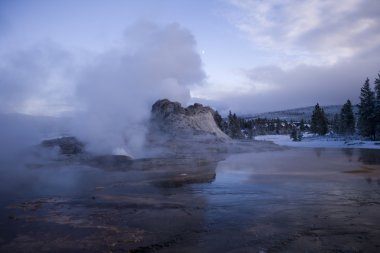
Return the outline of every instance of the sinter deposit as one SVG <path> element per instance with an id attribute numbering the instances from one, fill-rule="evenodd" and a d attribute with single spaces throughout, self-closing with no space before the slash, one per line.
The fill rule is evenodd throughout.
<path id="1" fill-rule="evenodd" d="M 220 140 L 229 140 L 230 138 L 220 130 L 215 121 L 214 118 L 215 111 L 209 107 L 196 103 L 184 109 L 179 102 L 172 102 L 167 99 L 162 100 L 158 100 L 152 107 L 152 124 L 156 126 L 160 130 L 166 133 L 169 133 L 173 135 L 184 137 L 189 137 L 196 135 L 214 136 Z"/>

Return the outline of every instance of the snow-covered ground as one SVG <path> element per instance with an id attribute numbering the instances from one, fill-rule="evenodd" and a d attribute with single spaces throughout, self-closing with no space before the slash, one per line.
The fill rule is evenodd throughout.
<path id="1" fill-rule="evenodd" d="M 345 140 L 341 138 L 334 137 L 328 136 L 317 136 L 306 134 L 301 141 L 296 142 L 291 139 L 289 135 L 265 135 L 255 136 L 255 140 L 260 140 L 271 141 L 279 145 L 295 147 L 304 147 L 325 148 L 359 148 L 376 149 L 380 149 L 380 141 L 373 141 L 351 140 Z"/>

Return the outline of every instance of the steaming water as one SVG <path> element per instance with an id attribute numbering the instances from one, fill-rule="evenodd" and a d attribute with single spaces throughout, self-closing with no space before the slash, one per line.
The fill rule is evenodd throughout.
<path id="1" fill-rule="evenodd" d="M 111 170 L 78 165 L 72 165 L 18 166 L 9 167 L 3 163 L 0 191 L 1 208 L 0 251 L 9 252 L 24 252 L 25 248 L 39 249 L 43 246 L 20 239 L 20 235 L 40 241 L 63 252 L 72 246 L 80 252 L 75 243 L 82 240 L 87 246 L 83 251 L 103 252 L 115 248 L 122 250 L 177 252 L 301 252 L 358 251 L 375 252 L 380 249 L 380 161 L 379 150 L 325 149 L 289 149 L 291 150 L 232 155 L 217 164 L 215 169 L 212 164 L 205 166 L 211 171 L 205 175 L 194 172 L 198 177 L 195 184 L 173 184 L 178 187 L 168 187 L 167 181 L 174 180 L 198 170 L 192 165 L 201 163 L 182 164 L 180 170 L 151 163 L 148 169 L 136 170 Z M 31 207 L 24 203 L 36 203 L 36 199 L 43 203 Z M 182 174 L 184 165 L 190 168 Z M 135 240 L 125 240 L 132 235 Z M 214 180 L 212 175 L 213 170 L 216 175 Z M 68 236 L 79 234 L 77 238 Z M 57 238 L 65 238 L 57 243 Z M 61 215 L 67 218 L 63 222 Z M 187 182 L 194 182 L 193 178 Z"/>

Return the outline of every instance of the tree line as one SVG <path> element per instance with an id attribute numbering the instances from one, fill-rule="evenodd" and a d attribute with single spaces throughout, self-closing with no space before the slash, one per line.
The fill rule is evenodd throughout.
<path id="1" fill-rule="evenodd" d="M 220 129 L 232 138 L 237 139 L 247 138 L 252 139 L 254 135 L 275 134 L 290 134 L 293 139 L 297 141 L 302 140 L 302 132 L 307 131 L 320 135 L 324 135 L 331 131 L 340 135 L 351 135 L 358 134 L 365 138 L 369 138 L 373 140 L 380 140 L 380 72 L 374 82 L 374 89 L 372 90 L 369 78 L 366 79 L 360 91 L 360 102 L 357 106 L 359 111 L 356 116 L 353 111 L 353 106 L 350 99 L 343 105 L 339 113 L 335 115 L 333 120 L 329 122 L 323 109 L 318 103 L 315 106 L 310 119 L 306 122 L 303 118 L 300 122 L 295 122 L 277 119 L 267 119 L 263 118 L 251 119 L 246 119 L 238 116 L 230 111 L 227 118 L 224 120 L 216 110 L 214 118 Z"/>
<path id="2" fill-rule="evenodd" d="M 357 133 L 363 137 L 372 139 L 373 140 L 380 140 L 380 72 L 377 78 L 375 78 L 373 91 L 371 87 L 369 78 L 366 79 L 360 91 L 360 101 L 358 105 L 358 113 L 356 118 L 353 112 L 353 106 L 350 100 L 345 103 L 341 109 L 340 113 L 335 115 L 333 120 L 330 125 L 330 130 L 341 135 L 352 135 Z M 324 112 L 317 103 L 314 109 L 311 120 L 311 132 L 321 135 L 325 135 L 329 130 L 329 125 Z"/>
<path id="3" fill-rule="evenodd" d="M 308 129 L 308 126 L 304 120 L 298 122 L 283 120 L 278 118 L 276 119 L 258 118 L 252 119 L 240 117 L 230 111 L 226 119 L 223 119 L 216 110 L 214 117 L 215 121 L 220 129 L 229 136 L 234 139 L 252 139 L 255 135 L 278 134 L 290 134 L 295 128 L 299 128 L 303 131 Z"/>

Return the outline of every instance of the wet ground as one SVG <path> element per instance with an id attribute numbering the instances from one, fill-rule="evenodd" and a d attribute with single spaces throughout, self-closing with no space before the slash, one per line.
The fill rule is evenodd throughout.
<path id="1" fill-rule="evenodd" d="M 331 149 L 288 149 L 262 148 L 255 152 L 218 156 L 179 156 L 168 158 L 144 159 L 132 162 L 126 161 L 123 167 L 111 161 L 86 164 L 69 161 L 56 161 L 39 164 L 9 161 L 2 163 L 0 186 L 0 252 L 380 252 L 380 152 L 375 150 Z"/>

